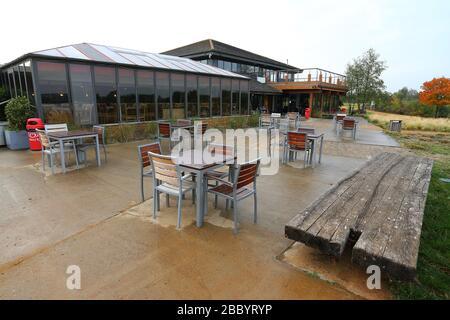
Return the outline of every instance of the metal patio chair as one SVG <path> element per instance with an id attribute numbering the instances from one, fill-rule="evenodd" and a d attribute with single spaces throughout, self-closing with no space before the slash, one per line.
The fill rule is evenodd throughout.
<path id="1" fill-rule="evenodd" d="M 305 169 L 309 163 L 308 159 L 310 159 L 312 150 L 310 141 L 308 141 L 307 137 L 307 133 L 292 132 L 288 132 L 287 136 L 287 140 L 284 147 L 284 163 L 288 163 L 292 159 L 291 154 L 295 152 L 295 159 L 298 152 L 304 152 L 304 165 Z"/>
<path id="2" fill-rule="evenodd" d="M 105 132 L 105 128 L 106 127 L 102 126 L 95 125 L 92 130 L 98 134 L 99 144 L 99 148 L 100 146 L 103 150 L 104 152 L 105 164 L 107 161 L 106 139 Z M 77 150 L 81 153 L 83 154 L 83 158 L 86 163 L 87 155 L 87 150 L 90 148 L 96 148 L 96 144 L 94 139 L 93 142 L 86 143 L 82 143 L 77 145 Z"/>
<path id="3" fill-rule="evenodd" d="M 357 122 L 355 119 L 345 118 L 343 120 L 342 126 L 342 130 L 345 131 L 352 131 L 352 137 L 355 141 L 356 140 L 357 126 Z"/>
<path id="4" fill-rule="evenodd" d="M 289 127 L 292 127 L 296 129 L 300 127 L 300 113 L 298 112 L 288 112 L 286 116 L 286 117 L 289 121 Z M 294 124 L 293 125 L 293 126 L 290 125 Z"/>
<path id="5" fill-rule="evenodd" d="M 253 219 L 255 224 L 257 223 L 257 199 L 256 180 L 260 163 L 260 159 L 258 159 L 247 163 L 236 166 L 234 170 L 234 176 L 231 181 L 226 181 L 220 178 L 215 178 L 211 177 L 211 179 L 217 180 L 219 184 L 209 189 L 208 192 L 226 199 L 227 205 L 230 200 L 233 206 L 234 234 L 238 234 L 238 225 L 239 221 L 238 210 L 238 202 L 252 196 L 254 197 L 254 215 Z M 253 187 L 249 187 L 252 183 Z"/>
<path id="6" fill-rule="evenodd" d="M 205 179 L 206 187 L 213 187 L 218 185 L 218 181 L 213 179 L 214 178 L 225 179 L 230 180 L 230 167 L 228 171 L 212 170 L 208 171 L 206 175 L 205 174 Z M 220 144 L 210 143 L 207 147 L 210 153 L 218 154 L 228 156 L 235 155 L 235 151 L 234 147 L 226 145 Z M 216 209 L 218 202 L 218 197 L 219 196 L 215 195 L 215 199 L 214 203 Z M 209 184 L 209 180 L 214 180 L 216 185 Z M 207 195 L 205 198 L 206 204 L 207 207 Z M 207 190 L 207 188 L 204 189 Z"/>
<path id="7" fill-rule="evenodd" d="M 168 140 L 170 149 L 171 149 L 172 145 L 171 137 L 172 131 L 172 126 L 170 122 L 164 121 L 159 121 L 158 124 L 157 138 L 160 144 L 162 140 Z"/>
<path id="8" fill-rule="evenodd" d="M 339 127 L 342 123 L 345 117 L 346 119 L 347 115 L 343 114 L 336 114 L 334 118 L 334 129 L 335 129 L 337 133 L 339 128 Z"/>
<path id="9" fill-rule="evenodd" d="M 178 210 L 177 229 L 181 228 L 181 217 L 182 200 L 185 194 L 191 190 L 193 193 L 192 198 L 195 203 L 195 194 L 194 196 L 195 184 L 187 179 L 191 179 L 191 174 L 183 174 L 183 170 L 179 165 L 175 164 L 175 159 L 170 156 L 166 156 L 150 152 L 148 153 L 152 167 L 153 175 L 153 197 L 154 201 L 153 208 L 153 216 L 156 220 L 156 212 L 160 210 L 160 201 L 159 197 L 160 193 L 164 193 L 167 195 L 166 200 L 170 195 L 178 197 Z"/>
<path id="10" fill-rule="evenodd" d="M 45 133 L 48 134 L 54 132 L 68 132 L 68 127 L 66 123 L 61 123 L 59 124 L 46 124 L 44 127 Z M 64 144 L 64 148 L 72 148 L 76 145 L 75 140 L 71 140 L 69 141 L 65 141 Z"/>
<path id="11" fill-rule="evenodd" d="M 41 149 L 43 170 L 45 173 L 45 155 L 47 155 L 49 164 L 51 168 L 52 174 L 54 174 L 54 170 L 55 164 L 54 157 L 60 154 L 61 150 L 59 147 L 59 143 L 55 141 L 56 142 L 51 142 L 47 136 L 45 131 L 37 129 L 36 132 L 38 133 L 39 137 L 42 147 Z M 79 166 L 76 147 L 74 143 L 73 145 L 69 145 L 64 148 L 64 153 L 74 152 L 75 154 L 76 167 L 78 168 Z"/>
<path id="12" fill-rule="evenodd" d="M 272 126 L 271 116 L 268 114 L 261 114 L 259 118 L 259 127 L 262 128 L 271 128 Z"/>
<path id="13" fill-rule="evenodd" d="M 148 154 L 150 152 L 157 154 L 161 154 L 161 150 L 160 143 L 156 141 L 156 143 L 147 144 L 138 146 L 138 156 L 140 163 L 140 181 L 141 199 L 143 203 L 145 201 L 144 190 L 144 178 L 148 177 L 153 178 L 153 171 L 150 158 Z"/>

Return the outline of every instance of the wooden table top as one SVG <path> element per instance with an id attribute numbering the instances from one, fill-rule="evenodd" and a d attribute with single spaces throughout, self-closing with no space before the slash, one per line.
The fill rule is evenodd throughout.
<path id="1" fill-rule="evenodd" d="M 178 158 L 176 158 L 176 163 L 184 167 L 196 170 L 204 170 L 218 165 L 232 162 L 233 164 L 236 157 L 232 155 L 215 154 L 214 155 L 208 151 L 204 152 L 200 150 L 194 150 L 185 150 L 182 155 Z M 206 154 L 206 158 L 204 157 Z"/>
<path id="2" fill-rule="evenodd" d="M 98 133 L 93 131 L 83 130 L 73 130 L 71 131 L 65 131 L 51 132 L 47 133 L 48 137 L 57 139 L 66 138 L 78 137 L 89 136 L 98 135 Z"/>

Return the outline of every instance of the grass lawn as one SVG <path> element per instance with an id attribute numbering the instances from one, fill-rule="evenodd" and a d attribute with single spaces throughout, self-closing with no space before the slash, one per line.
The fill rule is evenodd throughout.
<path id="1" fill-rule="evenodd" d="M 394 114 L 372 111 L 368 111 L 367 116 L 368 120 L 375 124 L 387 129 L 390 120 L 403 120 L 402 128 L 406 130 L 411 130 L 441 132 L 450 132 L 450 118 L 427 118 L 416 116 L 409 116 Z"/>
<path id="2" fill-rule="evenodd" d="M 412 283 L 391 282 L 391 290 L 397 299 L 450 299 L 450 183 L 441 182 L 441 178 L 450 179 L 450 125 L 447 121 L 447 127 L 441 132 L 425 131 L 402 131 L 402 133 L 389 133 L 404 147 L 410 149 L 418 155 L 434 159 L 434 163 L 424 216 L 418 262 L 418 274 L 417 281 Z M 383 114 L 383 118 L 402 119 L 403 116 Z M 373 120 L 373 113 L 367 117 L 373 123 L 380 124 Z M 424 119 L 433 121 L 434 119 Z"/>

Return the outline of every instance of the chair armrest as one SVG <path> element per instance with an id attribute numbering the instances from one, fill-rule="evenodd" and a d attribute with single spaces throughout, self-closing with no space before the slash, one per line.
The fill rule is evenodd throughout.
<path id="1" fill-rule="evenodd" d="M 232 187 L 234 185 L 231 182 L 224 180 L 221 178 L 220 178 L 206 174 L 205 177 L 210 180 L 214 180 L 222 183 Z"/>
<path id="2" fill-rule="evenodd" d="M 192 178 L 192 174 L 187 174 L 181 177 L 182 182 L 183 181 L 185 181 L 191 178 Z"/>

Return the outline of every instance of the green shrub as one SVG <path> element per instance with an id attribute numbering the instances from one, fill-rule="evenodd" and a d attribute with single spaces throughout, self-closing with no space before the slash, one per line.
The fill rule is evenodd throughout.
<path id="1" fill-rule="evenodd" d="M 7 120 L 9 123 L 8 129 L 12 131 L 18 131 L 25 130 L 26 126 L 26 120 L 35 116 L 35 113 L 27 97 L 22 96 L 15 98 L 11 99 L 7 104 L 5 108 L 5 112 Z"/>

